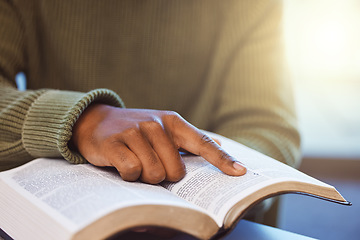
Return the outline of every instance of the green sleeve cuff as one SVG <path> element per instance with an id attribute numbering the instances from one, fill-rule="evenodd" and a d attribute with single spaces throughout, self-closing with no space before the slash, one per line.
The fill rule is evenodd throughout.
<path id="1" fill-rule="evenodd" d="M 83 163 L 87 162 L 79 153 L 70 149 L 68 143 L 72 135 L 72 128 L 81 114 L 90 104 L 94 102 L 106 104 L 118 107 L 125 107 L 119 96 L 111 90 L 103 89 L 97 89 L 86 93 L 66 91 L 49 90 L 45 92 L 34 101 L 25 119 L 22 136 L 22 141 L 25 148 L 28 153 L 35 158 L 44 157 L 53 157 L 55 158 L 62 157 L 72 163 Z"/>

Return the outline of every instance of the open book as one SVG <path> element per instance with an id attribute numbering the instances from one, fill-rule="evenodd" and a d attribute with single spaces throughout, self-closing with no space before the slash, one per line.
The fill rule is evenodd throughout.
<path id="1" fill-rule="evenodd" d="M 288 192 L 301 192 L 345 204 L 349 204 L 333 187 L 304 174 L 288 166 L 226 138 L 216 135 L 211 135 L 220 140 L 225 150 L 247 166 L 248 171 L 244 176 L 236 177 L 227 176 L 200 157 L 191 155 L 183 156 L 186 166 L 187 176 L 177 183 L 163 183 L 159 185 L 151 185 L 138 182 L 125 182 L 113 168 L 97 168 L 89 164 L 73 165 L 61 159 L 37 159 L 17 168 L 0 173 L 0 227 L 11 237 L 18 240 L 31 238 L 36 239 L 103 239 L 119 232 L 142 226 L 158 226 L 175 229 L 189 234 L 201 239 L 209 239 L 230 230 L 252 205 L 268 197 Z"/>

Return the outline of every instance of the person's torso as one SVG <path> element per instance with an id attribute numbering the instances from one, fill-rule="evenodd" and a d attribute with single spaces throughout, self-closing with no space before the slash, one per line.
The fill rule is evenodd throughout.
<path id="1" fill-rule="evenodd" d="M 196 118 L 191 119 L 195 112 L 203 111 L 207 118 L 213 107 L 215 95 L 219 82 L 216 75 L 218 70 L 214 60 L 219 53 L 219 38 L 221 38 L 223 19 L 226 14 L 223 1 L 138 1 L 130 0 L 124 1 L 110 0 L 106 1 L 88 0 L 65 0 L 59 1 L 50 0 L 46 1 L 24 1 L 21 14 L 24 18 L 27 58 L 28 56 L 28 89 L 50 88 L 83 91 L 99 88 L 109 88 L 118 93 L 128 108 L 147 108 L 173 110 L 178 112 L 191 121 L 199 122 Z"/>

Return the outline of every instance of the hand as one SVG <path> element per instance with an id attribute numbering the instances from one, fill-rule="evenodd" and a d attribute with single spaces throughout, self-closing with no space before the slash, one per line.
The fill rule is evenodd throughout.
<path id="1" fill-rule="evenodd" d="M 75 147 L 89 162 L 97 166 L 114 166 L 118 171 L 123 179 L 127 181 L 135 181 L 140 178 L 143 182 L 155 184 L 164 180 L 177 181 L 185 176 L 185 166 L 177 149 L 181 148 L 196 155 L 201 156 L 228 175 L 237 176 L 246 174 L 246 168 L 240 165 L 215 142 L 209 137 L 186 121 L 175 112 L 167 111 L 132 109 L 118 108 L 101 104 L 93 104 L 84 111 L 73 128 L 72 142 Z"/>

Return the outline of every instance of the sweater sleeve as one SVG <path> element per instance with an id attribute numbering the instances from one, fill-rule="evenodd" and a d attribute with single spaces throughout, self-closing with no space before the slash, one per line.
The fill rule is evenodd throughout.
<path id="1" fill-rule="evenodd" d="M 299 166 L 300 156 L 300 137 L 298 132 L 291 84 L 291 80 L 286 75 L 286 69 L 283 51 L 282 32 L 282 7 L 279 1 L 260 1 L 253 9 L 252 15 L 247 19 L 252 19 L 245 33 L 238 30 L 238 25 L 242 23 L 239 14 L 230 11 L 228 17 L 226 46 L 225 70 L 221 76 L 221 86 L 217 100 L 216 112 L 212 130 L 229 137 L 248 146 L 287 164 L 295 167 Z"/>
<path id="2" fill-rule="evenodd" d="M 123 107 L 123 103 L 117 94 L 107 89 L 97 89 L 86 93 L 46 89 L 22 91 L 16 89 L 14 81 L 16 73 L 22 71 L 26 71 L 26 58 L 24 51 L 24 39 L 22 25 L 10 1 L 0 0 L 0 104 L 0 171 L 12 168 L 27 162 L 38 157 L 62 157 L 73 163 L 82 163 L 87 161 L 78 153 L 71 150 L 68 146 L 68 142 L 72 135 L 72 128 L 76 121 L 87 106 L 94 102 L 99 102 L 119 107 Z M 31 55 L 27 57 L 31 59 Z"/>

